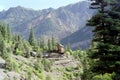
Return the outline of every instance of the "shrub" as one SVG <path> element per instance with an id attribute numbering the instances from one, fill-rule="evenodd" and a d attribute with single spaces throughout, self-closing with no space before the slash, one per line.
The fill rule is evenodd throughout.
<path id="1" fill-rule="evenodd" d="M 47 75 L 46 78 L 46 80 L 52 80 L 51 76 L 49 75 Z"/>
<path id="2" fill-rule="evenodd" d="M 12 59 L 12 56 L 10 59 L 9 57 L 6 61 L 6 68 L 11 71 L 11 70 L 14 71 L 19 72 L 19 65 L 16 60 Z"/>
<path id="3" fill-rule="evenodd" d="M 68 67 L 67 66 L 66 71 L 70 71 L 69 72 L 74 70 L 74 68 L 72 67 Z"/>
<path id="4" fill-rule="evenodd" d="M 28 68 L 27 71 L 27 79 L 25 80 L 32 80 L 33 72 L 31 68 Z"/>
<path id="5" fill-rule="evenodd" d="M 92 79 L 93 80 L 112 80 L 112 78 L 111 74 L 105 73 L 107 74 L 102 75 L 102 74 L 94 76 Z"/>
<path id="6" fill-rule="evenodd" d="M 17 48 L 16 51 L 16 55 L 22 55 L 23 52 Z"/>
<path id="7" fill-rule="evenodd" d="M 44 73 L 40 73 L 36 70 L 34 70 L 35 75 L 41 80 L 45 80 Z"/>
<path id="8" fill-rule="evenodd" d="M 68 80 L 72 80 L 76 78 L 75 77 L 73 73 L 71 72 L 69 72 L 65 71 L 63 77 L 64 75 L 64 78 Z"/>
<path id="9" fill-rule="evenodd" d="M 42 64 L 40 59 L 38 59 L 34 64 L 34 68 L 40 72 L 41 73 L 42 72 L 44 67 L 43 64 Z"/>
<path id="10" fill-rule="evenodd" d="M 46 71 L 50 71 L 51 69 L 52 63 L 53 62 L 47 59 L 42 59 L 41 63 L 43 64 L 45 72 Z"/>

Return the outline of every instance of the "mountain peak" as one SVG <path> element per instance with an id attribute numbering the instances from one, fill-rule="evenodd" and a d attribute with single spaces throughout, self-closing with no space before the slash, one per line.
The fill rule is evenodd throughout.
<path id="1" fill-rule="evenodd" d="M 34 10 L 31 8 L 27 8 L 20 6 L 15 6 L 17 7 L 12 7 L 8 9 L 8 11 L 11 10 L 9 11 L 14 10 Z"/>
<path id="2" fill-rule="evenodd" d="M 14 8 L 25 8 L 23 7 L 19 5 L 20 6 L 18 6 Z"/>

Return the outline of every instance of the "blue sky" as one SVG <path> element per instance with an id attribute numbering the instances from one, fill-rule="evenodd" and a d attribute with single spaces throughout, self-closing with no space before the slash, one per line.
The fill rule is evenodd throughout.
<path id="1" fill-rule="evenodd" d="M 0 0 L 0 10 L 6 9 L 5 10 L 11 7 L 22 6 L 28 8 L 32 8 L 36 10 L 45 9 L 50 7 L 54 8 L 58 8 L 58 7 L 67 5 L 73 3 L 79 2 L 80 1 L 84 1 L 82 0 Z"/>

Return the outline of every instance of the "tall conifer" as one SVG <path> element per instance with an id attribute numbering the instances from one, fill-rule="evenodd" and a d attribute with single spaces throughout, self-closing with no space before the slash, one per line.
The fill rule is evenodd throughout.
<path id="1" fill-rule="evenodd" d="M 90 70 L 94 73 L 100 74 L 111 73 L 115 72 L 116 74 L 116 75 L 120 74 L 120 44 L 119 46 L 120 38 L 119 40 L 120 36 L 120 19 L 115 18 L 115 17 L 109 14 L 113 12 L 111 11 L 106 11 L 107 4 L 107 0 L 95 0 L 95 2 L 91 4 L 94 5 L 100 5 L 99 13 L 92 17 L 91 21 L 90 19 L 88 25 L 93 26 L 94 26 L 94 31 L 93 29 L 94 35 L 93 42 L 96 46 L 91 48 L 89 51 L 89 56 L 92 60 L 92 64 L 90 68 Z M 119 76 L 117 76 L 113 79 L 114 80 L 119 80 L 120 78 Z M 117 79 L 115 78 L 117 77 Z"/>
<path id="2" fill-rule="evenodd" d="M 35 46 L 35 40 L 34 31 L 32 27 L 30 31 L 29 40 L 28 40 L 30 44 L 30 45 Z"/>

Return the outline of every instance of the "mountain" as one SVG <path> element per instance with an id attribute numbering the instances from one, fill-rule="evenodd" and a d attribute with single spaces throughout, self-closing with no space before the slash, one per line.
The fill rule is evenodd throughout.
<path id="1" fill-rule="evenodd" d="M 34 17 L 37 17 L 39 15 L 39 11 L 35 11 L 31 9 L 26 9 L 20 6 L 19 6 L 15 8 L 10 8 L 9 10 L 0 12 L 0 18 L 2 21 L 11 25 L 11 27 L 17 27 L 17 26 L 26 22 Z M 17 24 L 16 25 L 16 23 L 17 23 Z"/>
<path id="2" fill-rule="evenodd" d="M 61 43 L 65 45 L 70 44 L 72 49 L 76 49 L 80 48 L 84 50 L 90 47 L 91 42 L 93 34 L 92 32 L 93 28 L 89 27 L 83 27 L 83 28 L 77 31 L 69 36 L 68 36 L 61 40 Z"/>
<path id="3" fill-rule="evenodd" d="M 44 36 L 47 38 L 51 37 L 52 36 L 56 37 L 59 40 L 61 40 L 79 30 L 82 30 L 84 27 L 88 19 L 89 20 L 96 12 L 96 10 L 93 10 L 89 9 L 90 3 L 91 2 L 83 1 L 82 2 L 74 3 L 76 4 L 71 4 L 67 6 L 61 7 L 57 9 L 52 9 L 52 8 L 40 10 L 37 11 L 32 9 L 26 8 L 20 6 L 11 8 L 6 11 L 4 11 L 0 12 L 0 20 L 6 23 L 10 24 L 11 27 L 14 32 L 19 34 L 23 36 L 25 38 L 27 38 L 29 34 L 30 28 L 33 27 L 35 31 L 34 31 L 37 38 Z M 86 33 L 85 31 L 84 33 Z"/>

